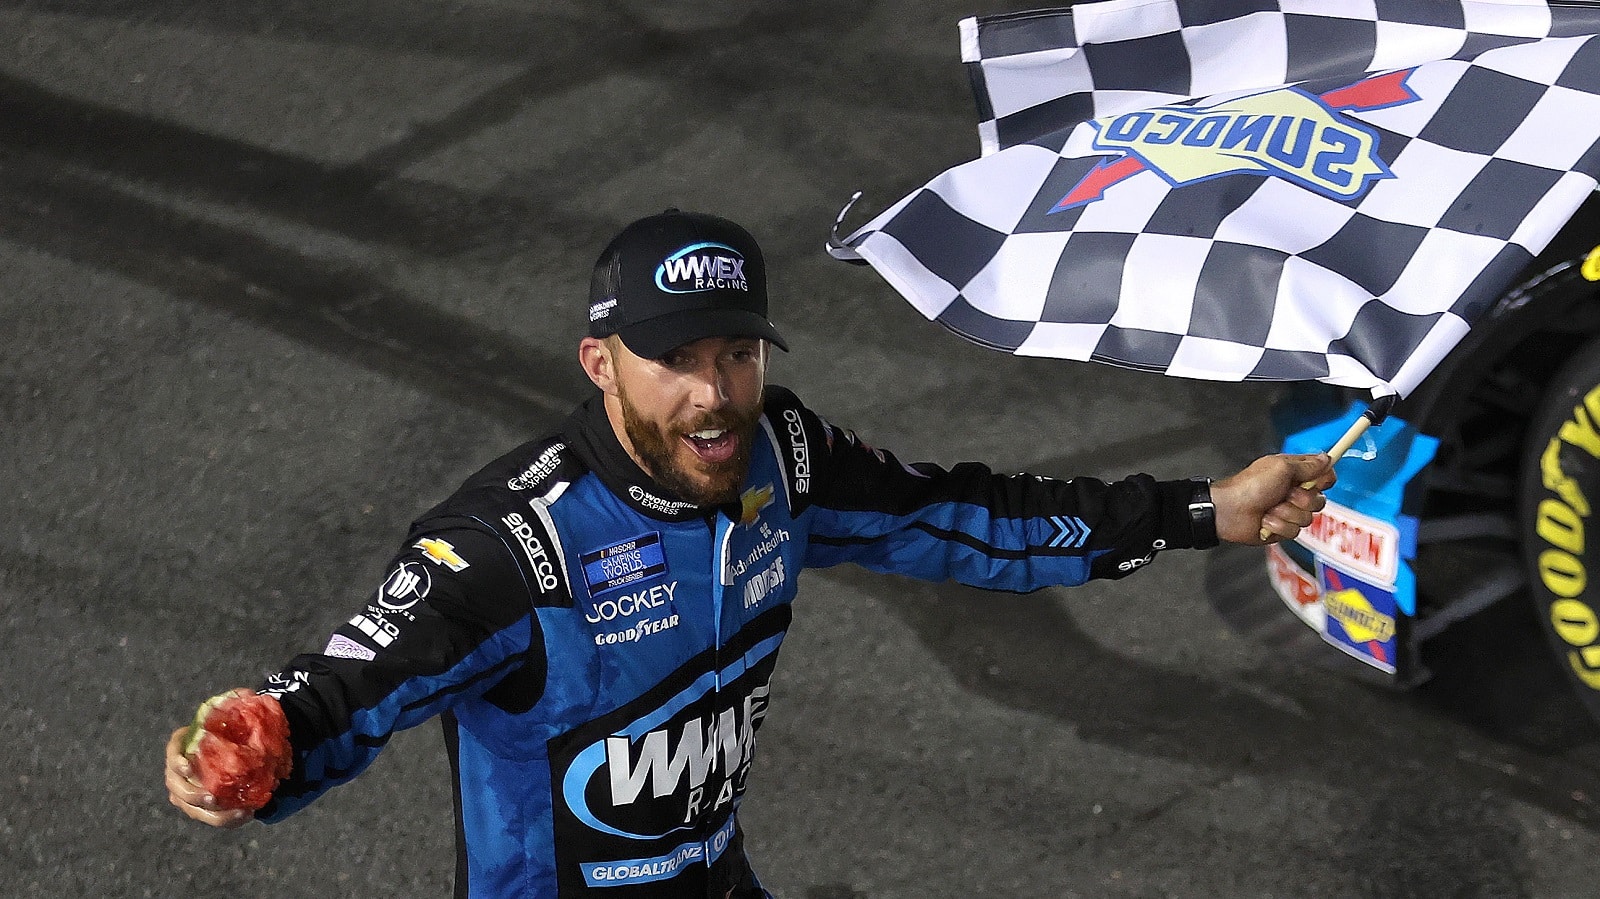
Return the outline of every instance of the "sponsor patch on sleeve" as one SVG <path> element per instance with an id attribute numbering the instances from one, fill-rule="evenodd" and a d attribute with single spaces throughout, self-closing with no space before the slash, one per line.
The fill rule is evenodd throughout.
<path id="1" fill-rule="evenodd" d="M 368 661 L 376 658 L 376 652 L 370 648 L 341 635 L 336 634 L 329 641 L 322 654 L 330 657 Z"/>
<path id="2" fill-rule="evenodd" d="M 439 538 L 425 537 L 414 544 L 414 548 L 421 550 L 428 559 L 455 572 L 460 572 L 470 567 L 470 563 L 457 553 L 453 545 Z"/>
<path id="3" fill-rule="evenodd" d="M 668 570 L 660 535 L 656 531 L 641 535 L 581 554 L 580 558 L 584 578 L 591 596 L 618 589 L 647 579 L 666 574 Z"/>

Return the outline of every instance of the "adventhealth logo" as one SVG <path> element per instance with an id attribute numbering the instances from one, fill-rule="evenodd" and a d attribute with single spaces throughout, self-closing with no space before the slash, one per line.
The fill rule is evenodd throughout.
<path id="1" fill-rule="evenodd" d="M 718 289 L 749 290 L 744 270 L 745 258 L 737 251 L 723 244 L 707 242 L 694 244 L 677 250 L 658 267 L 655 276 L 656 285 L 664 291 L 674 293 L 687 293 Z"/>

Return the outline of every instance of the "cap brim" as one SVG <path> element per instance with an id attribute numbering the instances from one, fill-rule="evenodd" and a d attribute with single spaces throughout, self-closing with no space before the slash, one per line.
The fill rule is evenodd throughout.
<path id="1" fill-rule="evenodd" d="M 764 339 L 786 351 L 788 347 L 773 325 L 762 316 L 754 312 L 734 309 L 695 309 L 667 314 L 623 327 L 616 332 L 631 352 L 643 358 L 655 359 L 684 344 L 710 337 L 744 337 Z"/>

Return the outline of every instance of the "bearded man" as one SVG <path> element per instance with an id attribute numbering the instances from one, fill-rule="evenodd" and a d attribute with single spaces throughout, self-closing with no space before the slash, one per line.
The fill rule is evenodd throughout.
<path id="1" fill-rule="evenodd" d="M 189 817 L 217 826 L 280 821 L 366 768 L 395 731 L 440 716 L 457 785 L 458 897 L 766 897 L 747 859 L 737 816 L 801 569 L 852 562 L 872 569 L 1014 592 L 1125 576 L 1163 550 L 1292 538 L 1321 508 L 1334 475 L 1327 456 L 1266 456 L 1227 480 L 1163 481 L 1139 474 L 1117 482 L 995 474 L 982 465 L 906 464 L 818 416 L 787 389 L 765 384 L 770 347 L 788 347 L 767 316 L 766 272 L 758 244 L 741 226 L 714 216 L 669 210 L 628 225 L 606 248 L 595 268 L 579 362 L 598 390 L 555 434 L 526 443 L 489 465 L 415 523 L 371 601 L 335 632 L 321 653 L 301 655 L 257 688 L 280 703 L 288 724 L 294 770 L 257 812 L 224 809 L 199 786 L 179 728 L 166 746 L 169 800 Z"/>

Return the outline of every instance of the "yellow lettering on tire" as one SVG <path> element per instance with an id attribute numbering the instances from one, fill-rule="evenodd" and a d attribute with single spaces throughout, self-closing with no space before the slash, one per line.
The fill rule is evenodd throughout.
<path id="1" fill-rule="evenodd" d="M 1559 433 L 1560 438 L 1567 443 L 1584 450 L 1596 458 L 1600 458 L 1600 433 L 1597 432 L 1590 415 L 1584 406 L 1574 406 L 1572 417 L 1562 423 Z"/>
<path id="2" fill-rule="evenodd" d="M 1584 546 L 1583 520 L 1573 509 L 1561 501 L 1549 498 L 1542 500 L 1538 508 L 1536 530 L 1539 536 L 1552 545 L 1575 555 L 1582 554 Z"/>
<path id="3" fill-rule="evenodd" d="M 1591 510 L 1586 498 L 1574 479 L 1565 474 L 1560 464 L 1560 450 L 1562 443 L 1559 437 L 1552 437 L 1540 459 L 1541 479 L 1544 487 L 1558 496 L 1582 517 L 1587 517 Z"/>
<path id="4" fill-rule="evenodd" d="M 1587 666 L 1577 652 L 1569 652 L 1568 657 L 1570 666 L 1577 678 L 1592 689 L 1600 690 L 1600 671 Z"/>
<path id="5" fill-rule="evenodd" d="M 1596 246 L 1586 257 L 1580 269 L 1581 276 L 1590 281 L 1600 281 L 1600 246 Z"/>
<path id="6" fill-rule="evenodd" d="M 1586 584 L 1586 573 L 1580 560 L 1568 552 L 1552 548 L 1541 553 L 1539 559 L 1539 566 L 1541 581 L 1550 592 L 1560 597 L 1571 598 L 1579 595 L 1584 591 Z"/>
<path id="7" fill-rule="evenodd" d="M 1600 620 L 1589 606 L 1583 602 L 1571 599 L 1563 599 L 1552 603 L 1549 610 L 1553 629 L 1564 642 L 1575 647 L 1586 647 L 1600 637 Z"/>

